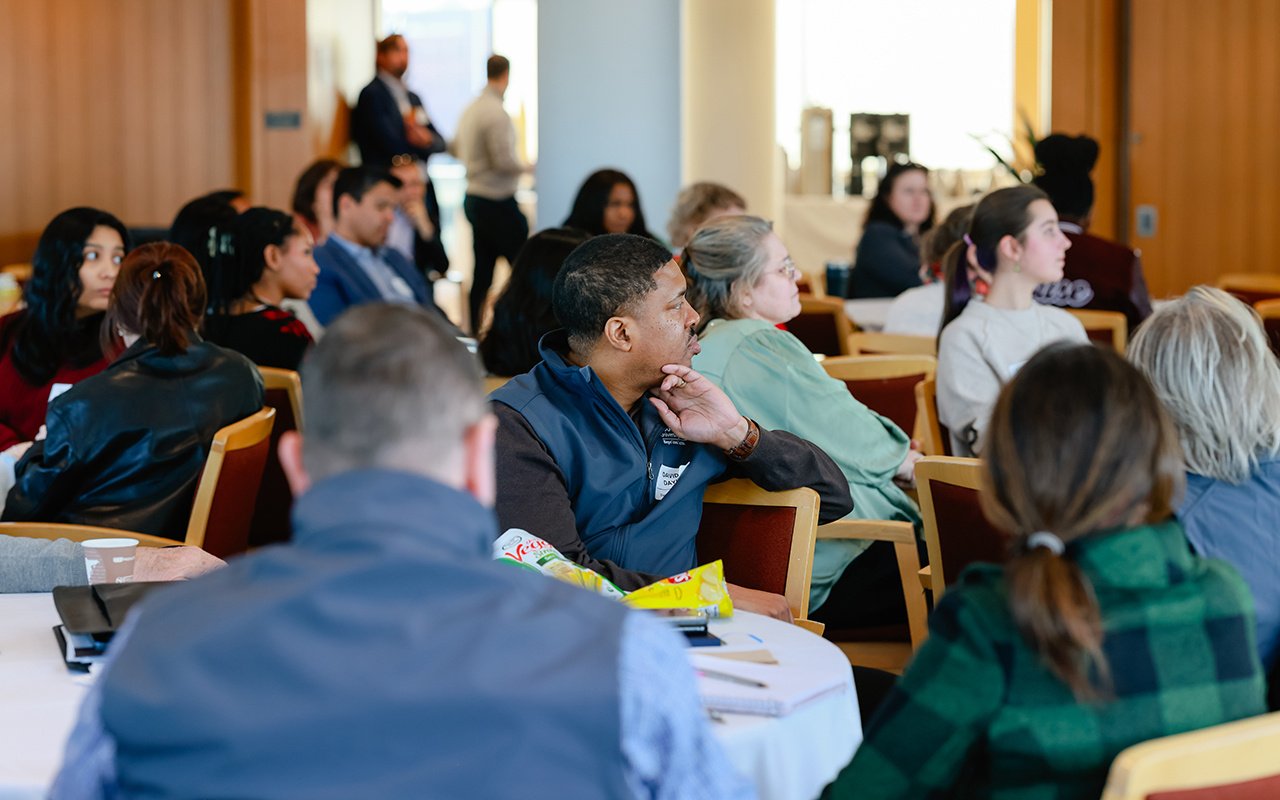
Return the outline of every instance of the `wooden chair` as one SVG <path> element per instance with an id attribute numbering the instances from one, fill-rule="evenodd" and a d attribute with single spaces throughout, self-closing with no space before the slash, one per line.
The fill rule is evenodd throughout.
<path id="1" fill-rule="evenodd" d="M 1261 301 L 1280 297 L 1280 274 L 1272 273 L 1228 273 L 1220 276 L 1217 282 L 1217 287 L 1233 295 L 1248 305 L 1254 305 Z"/>
<path id="2" fill-rule="evenodd" d="M 1124 355 L 1127 344 L 1128 327 L 1126 317 L 1120 312 L 1068 308 L 1066 310 L 1078 319 L 1083 326 L 1089 339 L 1095 344 L 1110 347 L 1120 355 Z"/>
<path id="3" fill-rule="evenodd" d="M 74 524 L 36 522 L 2 522 L 0 526 L 0 535 L 51 540 L 64 539 L 79 542 L 101 538 L 133 538 L 138 540 L 140 546 L 153 547 L 164 547 L 181 545 L 185 542 L 147 534 L 118 529 Z"/>
<path id="4" fill-rule="evenodd" d="M 294 497 L 279 461 L 278 452 L 279 439 L 287 431 L 302 430 L 303 410 L 302 388 L 299 373 L 289 370 L 259 366 L 265 389 L 265 405 L 275 410 L 276 414 L 269 441 L 267 457 L 250 524 L 248 546 L 252 548 L 291 540 L 291 510 Z"/>
<path id="5" fill-rule="evenodd" d="M 276 414 L 275 408 L 265 407 L 249 417 L 221 429 L 216 434 L 198 486 L 186 536 L 186 544 L 201 547 L 211 554 L 224 559 L 248 550 L 250 523 L 270 447 L 270 436 Z"/>
<path id="6" fill-rule="evenodd" d="M 1111 765 L 1102 800 L 1247 800 L 1280 797 L 1280 713 L 1272 713 L 1195 731 L 1160 738 L 1134 745 L 1121 752 Z"/>
<path id="7" fill-rule="evenodd" d="M 1007 557 L 1008 537 L 988 522 L 980 507 L 981 469 L 979 459 L 929 456 L 917 463 L 915 472 L 929 560 L 928 583 L 936 602 L 948 586 L 955 582 L 965 567 L 974 562 L 1002 563 Z"/>
<path id="8" fill-rule="evenodd" d="M 824 359 L 822 365 L 829 375 L 844 382 L 851 394 L 868 407 L 888 418 L 914 438 L 919 439 L 918 405 L 915 398 L 915 388 L 921 381 L 935 378 L 937 359 L 928 355 L 868 355 L 864 356 L 843 356 Z"/>
<path id="9" fill-rule="evenodd" d="M 927 608 L 923 588 L 919 579 L 920 565 L 914 529 L 909 522 L 877 520 L 850 520 L 846 519 L 818 526 L 817 539 L 849 539 L 892 542 L 895 549 L 908 617 L 906 637 L 896 636 L 898 632 L 862 631 L 855 629 L 826 630 L 824 635 L 838 646 L 852 664 L 901 674 L 915 652 L 927 636 Z"/>
<path id="10" fill-rule="evenodd" d="M 938 416 L 936 396 L 936 379 L 931 376 L 915 385 L 917 432 L 916 438 L 921 442 L 922 453 L 931 456 L 950 456 L 952 451 L 949 431 L 941 424 Z"/>
<path id="11" fill-rule="evenodd" d="M 803 342 L 813 353 L 828 356 L 848 355 L 848 338 L 854 327 L 845 312 L 842 299 L 800 294 L 801 313 L 786 324 L 787 330 Z"/>
<path id="12" fill-rule="evenodd" d="M 863 331 L 852 333 L 848 340 L 848 349 L 851 355 L 920 355 L 937 356 L 937 343 L 935 337 L 920 336 Z"/>
<path id="13" fill-rule="evenodd" d="M 745 479 L 735 479 L 712 485 L 705 492 L 702 518 L 697 537 L 698 563 L 705 563 L 718 559 L 723 560 L 726 580 L 744 587 L 784 595 L 797 624 L 821 635 L 822 625 L 807 619 L 819 501 L 818 494 L 808 487 L 772 493 Z"/>
<path id="14" fill-rule="evenodd" d="M 1273 352 L 1280 356 L 1280 299 L 1272 299 L 1258 302 L 1253 305 L 1261 318 Z"/>

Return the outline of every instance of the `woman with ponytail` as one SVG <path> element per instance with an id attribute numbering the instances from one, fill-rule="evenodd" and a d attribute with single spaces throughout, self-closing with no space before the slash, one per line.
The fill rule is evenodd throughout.
<path id="1" fill-rule="evenodd" d="M 187 523 L 198 480 L 216 431 L 261 409 L 263 397 L 261 377 L 245 357 L 203 341 L 196 332 L 206 307 L 205 285 L 195 259 L 180 246 L 162 242 L 139 247 L 124 259 L 112 290 L 102 332 L 103 347 L 115 358 L 104 372 L 80 382 L 49 403 L 46 439 L 35 443 L 16 467 L 16 484 L 9 494 L 2 518 L 95 525 L 179 538 Z"/>
<path id="2" fill-rule="evenodd" d="M 1263 676 L 1255 649 L 1252 604 L 1247 587 L 1231 566 L 1192 555 L 1180 525 L 1170 516 L 1184 487 L 1177 433 L 1145 377 L 1115 353 L 1088 345 L 1059 343 L 1036 354 L 1001 392 L 989 428 L 982 506 L 988 518 L 1011 537 L 1011 554 L 1005 566 L 978 564 L 967 569 L 937 605 L 930 620 L 930 635 L 866 731 L 866 739 L 836 785 L 835 797 L 881 798 L 958 797 L 1098 798 L 1111 762 L 1121 750 L 1138 742 L 1235 720 L 1265 712 Z"/>
<path id="3" fill-rule="evenodd" d="M 225 273 L 218 285 L 219 294 L 210 297 L 211 314 L 204 319 L 204 333 L 209 341 L 244 354 L 260 366 L 297 370 L 306 351 L 313 341 L 304 324 L 280 305 L 287 299 L 306 301 L 315 287 L 319 269 L 312 255 L 313 243 L 310 232 L 289 213 L 265 207 L 254 207 L 240 214 L 233 224 L 235 258 L 225 265 Z"/>
<path id="4" fill-rule="evenodd" d="M 937 397 L 939 421 L 950 430 L 953 455 L 974 456 L 982 450 L 987 421 L 999 390 L 1035 352 L 1047 344 L 1061 340 L 1087 342 L 1082 324 L 1066 311 L 1036 303 L 1032 297 L 1038 285 L 1062 278 L 1065 254 L 1070 244 L 1059 228 L 1057 214 L 1043 191 L 1029 185 L 996 190 L 978 203 L 967 236 L 952 247 L 945 259 L 946 302 L 938 348 Z M 990 281 L 984 300 L 975 287 L 978 279 Z"/>

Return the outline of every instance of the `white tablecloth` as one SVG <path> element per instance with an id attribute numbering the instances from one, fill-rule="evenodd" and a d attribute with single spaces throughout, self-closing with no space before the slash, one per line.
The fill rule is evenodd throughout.
<path id="1" fill-rule="evenodd" d="M 725 641 L 722 651 L 767 649 L 786 667 L 801 665 L 823 681 L 838 675 L 848 690 L 804 705 L 786 717 L 775 718 L 724 713 L 724 721 L 711 724 L 734 766 L 756 783 L 762 800 L 813 799 L 848 762 L 861 739 L 857 702 L 848 661 L 834 645 L 795 626 L 744 612 L 731 620 L 713 622 L 713 631 Z M 58 655 L 52 628 L 59 621 L 49 594 L 0 594 L 0 800 L 41 798 L 61 763 L 63 748 L 86 690 L 86 679 L 68 671 Z M 720 661 L 699 655 L 700 663 Z M 731 671 L 732 661 L 723 661 Z"/>
<path id="2" fill-rule="evenodd" d="M 845 313 L 860 329 L 868 331 L 881 331 L 884 327 L 893 298 L 870 298 L 868 299 L 853 299 L 845 300 Z"/>
<path id="3" fill-rule="evenodd" d="M 857 699 L 848 660 L 834 644 L 799 627 L 753 614 L 739 613 L 733 619 L 713 622 L 710 629 L 725 642 L 723 648 L 694 648 L 696 665 L 714 668 L 721 664 L 730 673 L 735 662 L 710 656 L 715 649 L 725 652 L 767 649 L 785 669 L 801 668 L 812 674 L 816 683 L 824 684 L 834 678 L 843 681 L 845 691 L 806 703 L 785 717 L 766 717 L 723 713 L 724 722 L 712 724 L 733 765 L 756 784 L 761 800 L 813 800 L 851 759 L 862 738 Z"/>

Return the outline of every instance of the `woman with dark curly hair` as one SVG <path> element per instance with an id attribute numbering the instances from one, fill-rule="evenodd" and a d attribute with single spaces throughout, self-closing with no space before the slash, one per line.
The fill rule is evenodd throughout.
<path id="1" fill-rule="evenodd" d="M 613 169 L 602 169 L 591 174 L 584 182 L 577 193 L 569 217 L 563 222 L 563 227 L 583 230 L 594 236 L 612 233 L 626 233 L 644 236 L 651 239 L 657 239 L 647 228 L 637 190 L 633 181 L 623 172 Z"/>
<path id="2" fill-rule="evenodd" d="M 102 371 L 108 364 L 99 343 L 99 331 L 119 266 L 129 246 L 128 232 L 122 222 L 108 212 L 79 206 L 58 214 L 43 231 L 32 260 L 33 275 L 24 292 L 25 308 L 0 318 L 0 451 L 33 441 L 43 423 L 52 388 L 63 388 Z"/>

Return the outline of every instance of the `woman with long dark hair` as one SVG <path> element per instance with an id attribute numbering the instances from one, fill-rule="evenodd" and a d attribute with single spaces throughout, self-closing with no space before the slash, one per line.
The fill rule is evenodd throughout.
<path id="1" fill-rule="evenodd" d="M 1184 487 L 1177 433 L 1146 378 L 1114 352 L 1085 344 L 1059 343 L 1038 352 L 1001 392 L 991 420 L 981 501 L 985 515 L 1012 540 L 1007 563 L 971 565 L 939 601 L 930 619 L 930 635 L 868 727 L 852 763 L 835 783 L 833 798 L 1012 797 L 1098 798 L 1111 762 L 1120 751 L 1139 742 L 1252 716 L 1264 712 L 1264 678 L 1255 649 L 1252 601 L 1239 573 L 1223 562 L 1195 557 L 1173 512 Z"/>
<path id="2" fill-rule="evenodd" d="M 1037 350 L 1057 340 L 1088 341 L 1082 324 L 1066 311 L 1036 303 L 1032 297 L 1037 285 L 1061 279 L 1068 241 L 1059 228 L 1055 210 L 1042 191 L 1029 185 L 992 191 L 977 206 L 966 238 L 953 246 L 945 258 L 946 300 L 938 350 L 937 397 L 939 420 L 950 430 L 953 454 L 967 457 L 981 452 L 987 421 L 999 390 Z M 969 277 L 970 269 L 990 275 L 991 281 L 985 299 L 978 300 Z"/>
<path id="3" fill-rule="evenodd" d="M 228 272 L 219 283 L 220 295 L 209 298 L 212 313 L 204 319 L 204 332 L 209 341 L 244 354 L 260 366 L 297 370 L 312 338 L 303 323 L 280 305 L 287 299 L 306 301 L 314 288 L 319 269 L 312 255 L 313 244 L 310 232 L 289 213 L 264 207 L 254 207 L 239 215 L 234 224 L 235 259 L 226 263 Z"/>
<path id="4" fill-rule="evenodd" d="M 48 404 L 47 438 L 35 443 L 16 467 L 16 482 L 4 507 L 3 518 L 96 525 L 172 537 L 185 530 L 197 484 L 216 431 L 261 409 L 264 394 L 259 372 L 245 357 L 202 340 L 196 332 L 206 309 L 205 285 L 194 257 L 171 242 L 142 245 L 123 259 L 103 324 L 103 344 L 115 359 L 104 371 L 77 384 Z"/>
<path id="5" fill-rule="evenodd" d="M 478 349 L 487 371 L 495 376 L 513 376 L 525 373 L 542 360 L 537 345 L 544 334 L 560 326 L 552 309 L 552 287 L 564 261 L 573 250 L 591 236 L 582 231 L 568 228 L 554 228 L 537 233 L 524 244 L 513 266 L 508 284 L 494 305 L 492 322 Z"/>
<path id="6" fill-rule="evenodd" d="M 893 297 L 910 288 L 921 285 L 920 268 L 920 239 L 934 225 L 934 203 L 929 189 L 927 168 L 915 163 L 895 164 L 888 169 L 866 214 L 862 235 L 856 248 L 854 268 L 850 278 L 850 296 L 857 298 Z"/>
<path id="7" fill-rule="evenodd" d="M 33 274 L 24 291 L 25 308 L 0 318 L 0 451 L 33 440 L 44 422 L 51 389 L 75 383 L 102 371 L 107 365 L 99 341 L 99 331 L 119 266 L 129 247 L 128 229 L 115 216 L 97 209 L 79 206 L 58 214 L 43 231 L 32 260 Z"/>
<path id="8" fill-rule="evenodd" d="M 590 174 L 579 189 L 568 218 L 562 223 L 563 227 L 580 229 L 594 236 L 612 233 L 628 233 L 657 239 L 647 228 L 636 186 L 629 176 L 615 169 L 603 169 Z"/>

